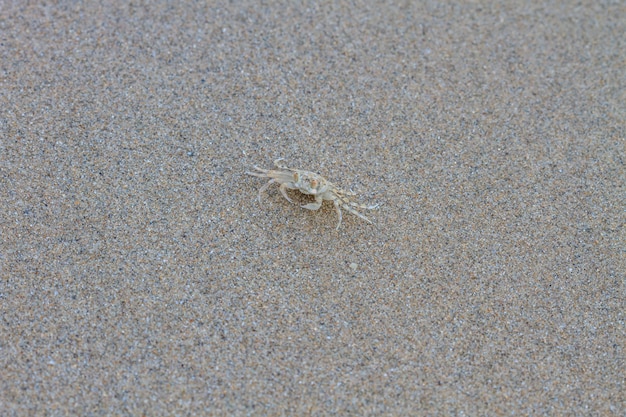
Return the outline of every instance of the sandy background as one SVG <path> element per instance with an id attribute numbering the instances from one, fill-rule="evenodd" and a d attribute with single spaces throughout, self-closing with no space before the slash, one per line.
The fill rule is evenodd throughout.
<path id="1" fill-rule="evenodd" d="M 50 2 L 11 2 L 0 6 L 0 408 L 3 415 L 329 415 L 626 415 L 626 234 L 624 228 L 626 200 L 626 5 L 620 1 L 474 2 L 456 6 L 431 1 L 382 6 L 373 2 L 311 2 L 297 8 L 289 2 Z M 346 213 L 340 231 L 330 202 L 315 213 L 291 204 L 272 186 L 260 206 L 255 198 L 264 181 L 244 174 L 253 165 L 269 168 L 278 156 L 291 166 L 319 172 L 340 186 L 358 192 L 360 202 L 384 204 L 367 214 L 376 227 Z"/>

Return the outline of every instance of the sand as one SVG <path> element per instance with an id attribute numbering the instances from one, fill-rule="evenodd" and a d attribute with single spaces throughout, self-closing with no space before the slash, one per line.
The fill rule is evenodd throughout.
<path id="1" fill-rule="evenodd" d="M 298 7 L 288 2 L 110 2 L 10 3 L 0 8 L 0 402 L 1 415 L 624 415 L 626 408 L 626 230 L 626 83 L 624 53 L 626 10 L 622 2 L 476 2 L 458 5 L 410 2 L 398 7 L 370 2 L 311 2 Z M 357 193 L 356 201 L 382 207 L 365 212 L 374 225 L 345 212 L 341 229 L 330 201 L 314 212 L 287 202 L 272 186 L 258 203 L 257 192 L 265 181 L 244 174 L 254 165 L 267 168 L 281 156 L 289 166 L 317 172 L 339 186 Z M 301 204 L 311 199 L 292 191 L 290 195 Z"/>

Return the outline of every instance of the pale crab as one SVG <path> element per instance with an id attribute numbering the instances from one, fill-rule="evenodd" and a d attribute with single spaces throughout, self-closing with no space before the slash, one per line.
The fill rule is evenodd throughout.
<path id="1" fill-rule="evenodd" d="M 286 191 L 288 189 L 297 190 L 306 195 L 313 195 L 315 198 L 315 202 L 300 206 L 303 208 L 311 210 L 318 210 L 321 206 L 324 200 L 332 201 L 339 218 L 338 224 L 336 229 L 339 229 L 342 221 L 342 208 L 348 212 L 355 215 L 371 224 L 373 222 L 353 208 L 371 209 L 375 209 L 379 206 L 378 204 L 370 206 L 358 204 L 350 201 L 348 196 L 355 196 L 355 193 L 343 190 L 337 187 L 320 175 L 312 172 L 290 168 L 278 164 L 283 158 L 274 161 L 275 166 L 280 170 L 267 170 L 254 166 L 257 172 L 246 172 L 246 174 L 262 178 L 270 178 L 269 182 L 259 189 L 258 199 L 261 203 L 261 193 L 267 189 L 271 184 L 276 182 L 280 185 L 279 189 L 283 196 L 290 202 L 296 204 L 288 195 Z"/>

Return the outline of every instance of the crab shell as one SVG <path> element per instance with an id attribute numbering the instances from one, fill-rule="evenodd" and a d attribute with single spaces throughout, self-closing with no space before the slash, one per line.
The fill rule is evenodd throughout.
<path id="1" fill-rule="evenodd" d="M 292 184 L 289 184 L 295 188 L 293 189 L 298 189 L 301 193 L 309 195 L 318 195 L 323 194 L 331 190 L 332 186 L 325 180 L 318 175 L 310 173 L 294 172 Z"/>

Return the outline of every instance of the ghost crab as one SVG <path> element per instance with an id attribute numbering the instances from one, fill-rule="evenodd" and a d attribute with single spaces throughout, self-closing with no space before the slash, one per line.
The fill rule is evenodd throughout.
<path id="1" fill-rule="evenodd" d="M 321 206 L 324 200 L 332 201 L 339 218 L 336 229 L 339 229 L 342 221 L 342 209 L 370 223 L 373 223 L 366 217 L 354 209 L 356 208 L 367 209 L 375 209 L 379 206 L 378 204 L 369 206 L 355 203 L 349 200 L 348 196 L 355 196 L 355 193 L 340 189 L 320 175 L 315 173 L 303 170 L 295 169 L 280 165 L 279 163 L 283 158 L 275 160 L 274 164 L 279 170 L 268 170 L 253 166 L 257 172 L 245 172 L 247 174 L 261 178 L 270 178 L 270 181 L 259 189 L 258 199 L 261 203 L 261 195 L 271 184 L 276 183 L 280 184 L 279 189 L 285 199 L 294 204 L 297 204 L 287 194 L 286 189 L 297 190 L 304 194 L 314 196 L 315 202 L 303 205 L 300 207 L 310 210 L 318 210 Z"/>

